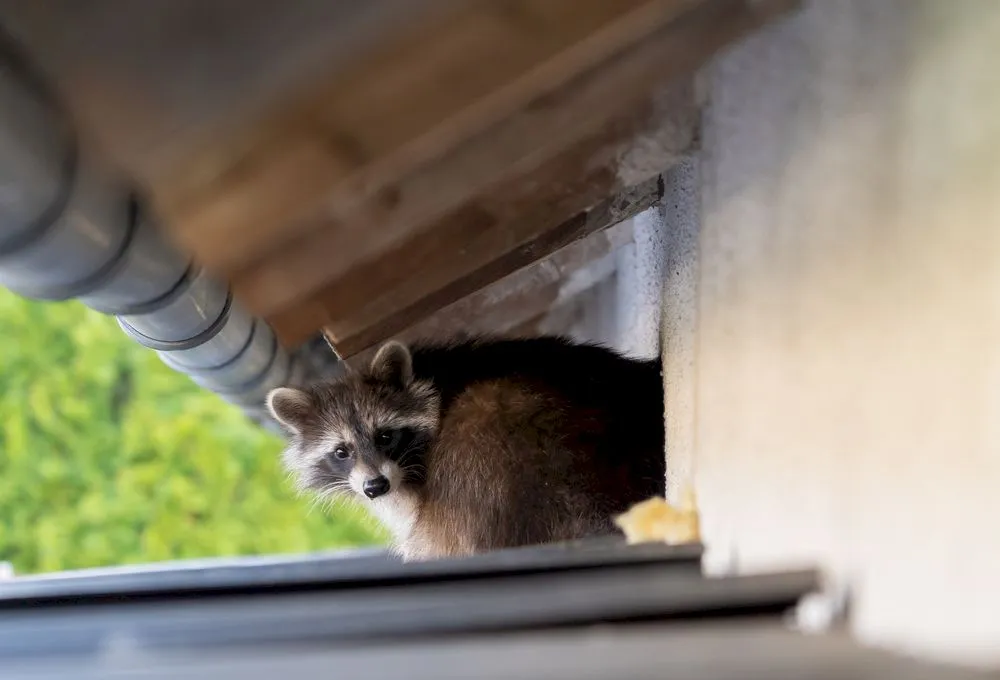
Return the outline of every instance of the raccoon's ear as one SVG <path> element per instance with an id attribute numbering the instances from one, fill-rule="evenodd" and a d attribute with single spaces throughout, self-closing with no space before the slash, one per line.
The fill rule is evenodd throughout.
<path id="1" fill-rule="evenodd" d="M 268 395 L 266 401 L 268 410 L 276 421 L 293 434 L 300 434 L 312 407 L 312 401 L 308 393 L 299 389 L 288 387 L 274 388 Z"/>
<path id="2" fill-rule="evenodd" d="M 399 341 L 389 341 L 378 350 L 370 366 L 370 373 L 374 379 L 404 388 L 409 386 L 413 379 L 412 358 L 409 349 Z"/>

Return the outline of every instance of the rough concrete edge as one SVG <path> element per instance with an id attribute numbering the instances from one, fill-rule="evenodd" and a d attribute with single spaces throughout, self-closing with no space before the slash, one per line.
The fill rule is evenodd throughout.
<path id="1" fill-rule="evenodd" d="M 700 229 L 700 165 L 697 156 L 689 155 L 664 174 L 664 193 L 661 203 L 665 258 L 663 276 L 661 319 L 661 350 L 664 384 L 664 422 L 666 438 L 667 498 L 674 503 L 680 502 L 682 489 L 695 483 L 695 418 L 696 354 L 698 314 L 698 241 Z"/>

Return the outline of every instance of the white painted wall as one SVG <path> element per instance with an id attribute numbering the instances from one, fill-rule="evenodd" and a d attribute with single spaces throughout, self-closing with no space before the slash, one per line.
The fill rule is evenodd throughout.
<path id="1" fill-rule="evenodd" d="M 853 627 L 863 640 L 934 658 L 1000 664 L 1000 3 L 993 0 L 813 0 L 796 16 L 771 27 L 722 55 L 705 73 L 706 95 L 700 163 L 700 202 L 666 222 L 701 225 L 669 241 L 663 317 L 669 470 L 675 484 L 692 476 L 697 485 L 706 541 L 726 565 L 734 558 L 742 571 L 819 563 L 854 591 Z"/>

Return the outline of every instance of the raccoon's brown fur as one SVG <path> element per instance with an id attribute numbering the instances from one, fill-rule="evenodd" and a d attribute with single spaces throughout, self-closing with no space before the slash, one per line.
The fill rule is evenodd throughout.
<path id="1" fill-rule="evenodd" d="M 368 371 L 305 390 L 275 389 L 268 401 L 273 414 L 291 433 L 283 460 L 303 488 L 329 494 L 352 489 L 389 525 L 404 556 L 411 559 L 472 554 L 493 549 L 571 539 L 615 531 L 611 517 L 636 502 L 664 493 L 663 389 L 658 362 L 629 360 L 601 347 L 576 344 L 561 338 L 548 337 L 518 340 L 483 339 L 409 348 L 392 342 L 379 350 Z"/>

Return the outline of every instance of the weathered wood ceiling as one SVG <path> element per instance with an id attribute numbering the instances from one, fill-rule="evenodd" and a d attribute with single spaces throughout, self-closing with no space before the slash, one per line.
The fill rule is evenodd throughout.
<path id="1" fill-rule="evenodd" d="M 55 82 L 88 138 L 105 150 L 146 192 L 173 238 L 213 272 L 230 279 L 243 304 L 270 321 L 284 342 L 292 346 L 324 327 L 342 355 L 352 355 L 417 323 L 538 259 L 643 207 L 656 176 L 696 142 L 698 110 L 691 76 L 715 51 L 795 4 L 790 0 L 231 0 L 0 0 L 0 20 Z"/>

